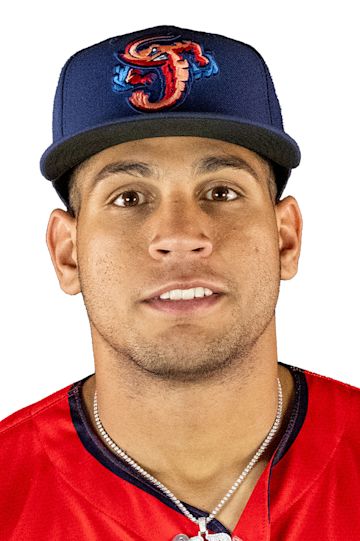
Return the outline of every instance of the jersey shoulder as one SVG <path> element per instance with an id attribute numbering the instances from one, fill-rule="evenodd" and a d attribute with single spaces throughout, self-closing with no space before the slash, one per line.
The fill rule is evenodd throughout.
<path id="1" fill-rule="evenodd" d="M 296 367 L 292 367 L 295 371 L 297 370 L 303 372 L 306 376 L 308 381 L 316 383 L 318 387 L 325 391 L 327 390 L 337 392 L 346 396 L 350 396 L 356 399 L 360 400 L 360 388 L 348 383 L 338 380 L 334 378 L 317 373 L 310 370 Z"/>
<path id="2" fill-rule="evenodd" d="M 0 441 L 12 432 L 26 431 L 28 426 L 30 425 L 33 418 L 47 409 L 50 408 L 58 402 L 67 398 L 68 393 L 74 384 L 70 384 L 65 387 L 37 401 L 14 412 L 0 421 Z"/>
<path id="3" fill-rule="evenodd" d="M 11 494 L 14 486 L 21 487 L 18 491 L 18 495 L 21 501 L 32 485 L 34 478 L 48 475 L 49 462 L 43 446 L 43 437 L 56 427 L 63 426 L 67 418 L 68 404 L 68 392 L 74 384 L 70 384 L 40 400 L 18 410 L 7 417 L 0 422 L 0 462 L 3 472 L 7 474 L 1 476 L 0 489 L 0 501 Z"/>
<path id="4" fill-rule="evenodd" d="M 329 422 L 342 424 L 345 428 L 344 437 L 346 435 L 352 439 L 355 435 L 357 440 L 356 447 L 360 449 L 360 440 L 357 436 L 360 419 L 360 388 L 345 382 L 304 369 L 299 369 L 305 374 L 307 382 L 309 396 L 309 400 L 320 404 L 319 412 L 315 407 L 321 418 L 325 413 Z M 325 422 L 323 418 L 318 422 Z"/>

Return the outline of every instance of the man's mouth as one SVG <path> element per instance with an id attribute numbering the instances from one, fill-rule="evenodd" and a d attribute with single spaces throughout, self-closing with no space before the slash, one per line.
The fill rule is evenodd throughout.
<path id="1" fill-rule="evenodd" d="M 143 304 L 148 306 L 150 309 L 165 313 L 169 315 L 177 315 L 206 312 L 213 309 L 218 305 L 220 301 L 225 295 L 218 293 L 212 293 L 212 295 L 190 299 L 161 299 L 157 297 L 147 300 Z"/>

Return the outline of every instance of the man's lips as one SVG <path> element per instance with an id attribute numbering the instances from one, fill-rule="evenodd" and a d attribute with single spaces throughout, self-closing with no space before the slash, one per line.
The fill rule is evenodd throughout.
<path id="1" fill-rule="evenodd" d="M 173 314 L 174 315 L 188 314 L 191 312 L 198 312 L 210 309 L 219 303 L 221 299 L 225 297 L 225 295 L 220 293 L 215 293 L 211 295 L 187 300 L 175 300 L 155 298 L 147 300 L 144 304 L 150 308 L 158 311 L 167 313 L 169 315 Z"/>
<path id="2" fill-rule="evenodd" d="M 191 289 L 199 287 L 208 288 L 214 293 L 219 293 L 217 294 L 225 293 L 225 290 L 222 286 L 206 280 L 197 279 L 197 280 L 188 281 L 176 282 L 169 283 L 165 285 L 157 290 L 149 294 L 141 300 L 147 302 L 152 299 L 159 298 L 161 294 L 171 290 L 180 289 Z M 178 300 L 174 302 L 179 302 Z"/>

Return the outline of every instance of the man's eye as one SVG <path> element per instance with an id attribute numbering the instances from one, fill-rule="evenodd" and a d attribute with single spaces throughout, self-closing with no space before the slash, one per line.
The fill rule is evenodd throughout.
<path id="1" fill-rule="evenodd" d="M 138 202 L 139 198 L 137 194 L 144 195 L 140 192 L 136 192 L 138 191 L 130 190 L 132 191 L 126 191 L 119 194 L 113 202 L 116 206 L 125 207 L 129 207 L 136 206 L 137 201 Z M 120 200 L 121 199 L 123 200 L 125 204 L 120 205 L 116 204 L 116 201 Z"/>
<path id="2" fill-rule="evenodd" d="M 144 197 L 142 193 L 137 191 L 132 190 L 120 193 L 113 202 L 116 206 L 125 207 L 129 207 L 138 206 L 139 200 Z M 215 197 L 214 201 L 229 201 L 228 197 L 229 191 L 234 193 L 236 195 L 230 199 L 230 201 L 236 199 L 240 195 L 229 187 L 225 186 L 218 186 L 212 188 L 206 192 L 206 194 L 210 192 L 212 196 Z M 115 203 L 120 200 L 124 201 L 122 204 Z M 140 194 L 140 198 L 138 194 Z M 220 194 L 220 196 L 217 195 Z"/>
<path id="3" fill-rule="evenodd" d="M 220 198 L 216 197 L 215 201 L 229 201 L 226 199 L 229 192 L 229 191 L 235 193 L 237 197 L 239 194 L 230 188 L 229 187 L 220 185 L 212 188 L 205 193 L 207 193 L 211 192 L 211 194 L 218 193 L 223 194 L 218 197 Z M 233 200 L 235 198 L 233 198 L 229 200 Z"/>

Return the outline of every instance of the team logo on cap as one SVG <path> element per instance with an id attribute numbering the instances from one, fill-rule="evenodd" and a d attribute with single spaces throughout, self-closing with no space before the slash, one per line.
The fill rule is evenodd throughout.
<path id="1" fill-rule="evenodd" d="M 177 106 L 183 101 L 190 91 L 195 80 L 216 75 L 219 69 L 211 53 L 207 51 L 205 55 L 201 44 L 188 40 L 179 40 L 180 36 L 155 36 L 148 38 L 140 39 L 130 42 L 125 48 L 124 53 L 117 53 L 117 58 L 122 63 L 114 68 L 112 89 L 116 92 L 133 91 L 128 101 L 137 110 L 150 112 L 167 109 Z"/>

